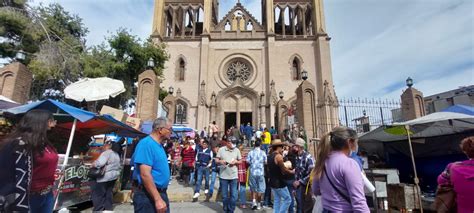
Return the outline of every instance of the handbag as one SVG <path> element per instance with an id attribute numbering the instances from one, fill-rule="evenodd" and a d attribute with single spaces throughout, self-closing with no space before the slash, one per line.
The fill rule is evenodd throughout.
<path id="1" fill-rule="evenodd" d="M 88 175 L 86 175 L 90 178 L 95 179 L 103 177 L 105 174 L 105 166 L 104 166 L 100 168 L 94 167 L 90 168 L 89 171 Z"/>
<path id="2" fill-rule="evenodd" d="M 92 179 L 97 179 L 103 177 L 105 174 L 105 169 L 108 164 L 108 160 L 107 158 L 106 164 L 103 166 L 99 168 L 95 167 L 93 167 L 89 169 L 89 174 L 88 172 L 87 176 Z"/>
<path id="3" fill-rule="evenodd" d="M 436 209 L 438 213 L 448 213 L 453 212 L 453 213 L 457 212 L 456 195 L 456 193 L 450 179 L 450 166 L 448 166 L 445 171 L 443 175 L 449 180 L 448 184 L 438 186 L 434 203 L 435 209 Z M 459 164 L 461 163 L 456 163 Z"/>

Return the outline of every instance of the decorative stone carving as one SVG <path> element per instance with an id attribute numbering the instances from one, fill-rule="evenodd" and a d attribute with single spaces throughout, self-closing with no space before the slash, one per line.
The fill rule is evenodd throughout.
<path id="1" fill-rule="evenodd" d="M 250 65 L 246 62 L 242 60 L 235 60 L 230 63 L 229 64 L 226 69 L 226 76 L 231 82 L 235 81 L 237 77 L 241 77 L 239 78 L 244 82 L 249 80 L 253 74 L 253 72 Z"/>

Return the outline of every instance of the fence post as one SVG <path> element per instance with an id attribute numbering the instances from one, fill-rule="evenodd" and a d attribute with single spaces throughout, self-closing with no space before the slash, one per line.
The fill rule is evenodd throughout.
<path id="1" fill-rule="evenodd" d="M 382 124 L 383 127 L 384 125 L 384 119 L 382 107 L 380 107 L 380 112 Z"/>
<path id="2" fill-rule="evenodd" d="M 345 118 L 346 123 L 346 127 L 349 127 L 348 122 L 347 110 L 346 106 L 344 106 Z"/>

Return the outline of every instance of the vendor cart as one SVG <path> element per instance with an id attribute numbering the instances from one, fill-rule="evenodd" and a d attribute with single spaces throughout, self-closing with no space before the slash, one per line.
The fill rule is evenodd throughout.
<path id="1" fill-rule="evenodd" d="M 65 150 L 65 154 L 60 154 L 56 176 L 56 181 L 54 189 L 55 199 L 55 205 L 54 209 L 57 210 L 85 202 L 90 200 L 91 190 L 91 185 L 95 182 L 87 177 L 89 166 L 92 162 L 92 158 L 85 155 L 71 155 L 72 143 L 79 138 L 89 138 L 94 135 L 109 133 L 114 133 L 120 136 L 129 137 L 143 137 L 146 135 L 107 115 L 100 116 L 90 112 L 59 102 L 52 100 L 46 100 L 9 109 L 3 112 L 4 114 L 13 118 L 18 118 L 28 111 L 35 109 L 42 109 L 51 111 L 58 122 L 57 126 L 53 130 L 55 135 L 69 137 Z"/>

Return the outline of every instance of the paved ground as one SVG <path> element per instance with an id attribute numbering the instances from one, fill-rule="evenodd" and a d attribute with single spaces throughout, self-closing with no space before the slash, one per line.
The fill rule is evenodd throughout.
<path id="1" fill-rule="evenodd" d="M 202 213 L 219 212 L 223 212 L 221 203 L 211 202 L 198 202 L 194 203 L 190 202 L 178 202 L 170 204 L 172 213 Z M 118 213 L 133 212 L 133 206 L 129 203 L 118 205 L 114 208 L 114 212 Z M 237 206 L 235 213 L 253 212 L 257 213 L 271 213 L 273 209 L 266 209 L 258 210 L 254 211 L 249 209 L 241 209 Z M 91 213 L 92 211 L 89 209 L 81 212 Z"/>

